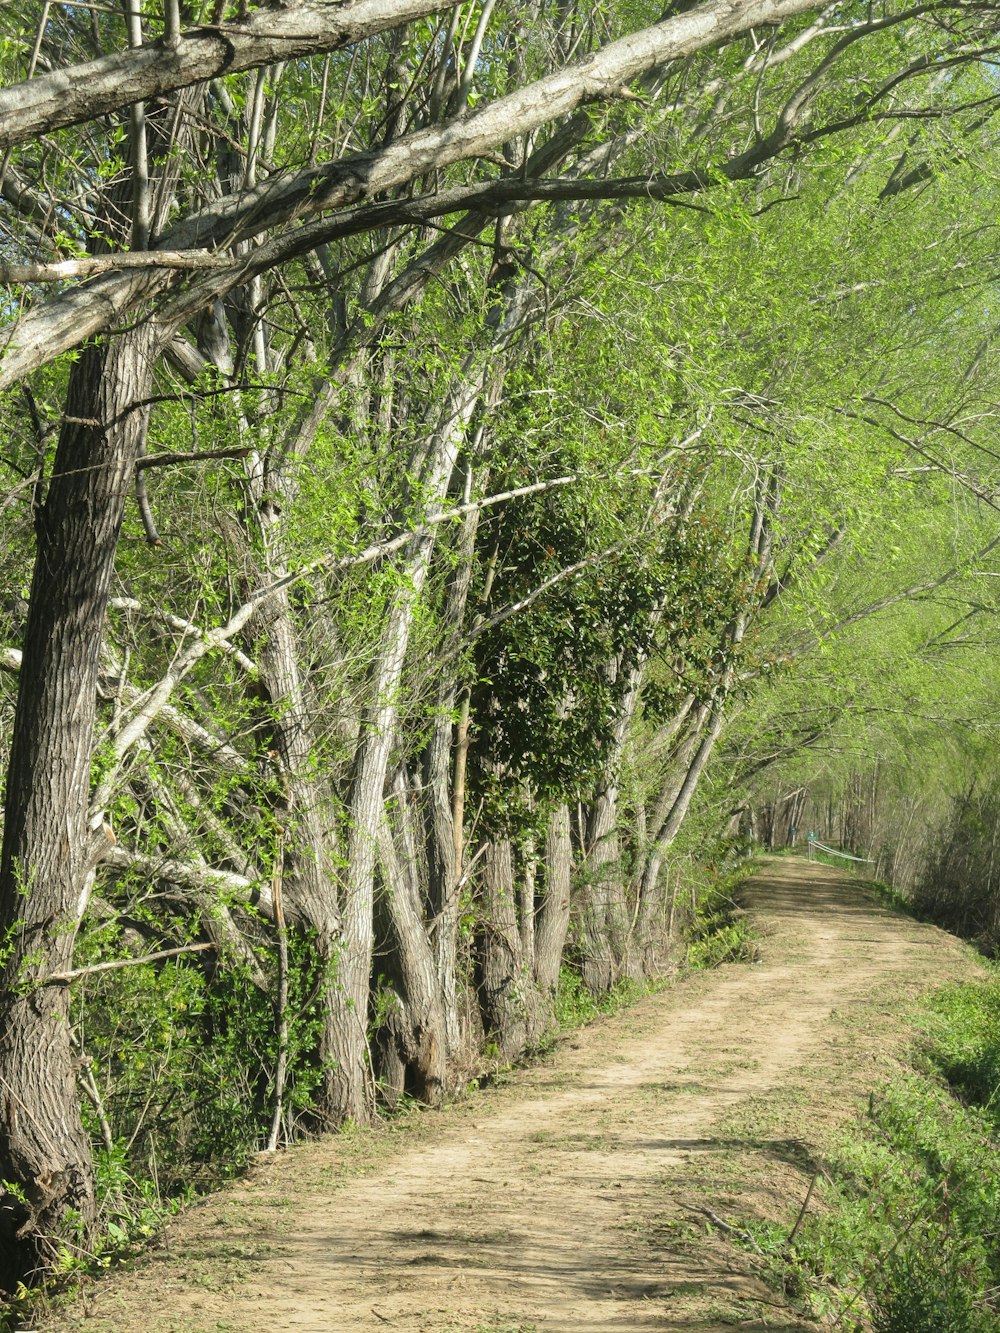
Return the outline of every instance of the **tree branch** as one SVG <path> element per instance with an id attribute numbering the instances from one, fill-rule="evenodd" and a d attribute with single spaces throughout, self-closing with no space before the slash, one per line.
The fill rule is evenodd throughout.
<path id="1" fill-rule="evenodd" d="M 298 0 L 293 4 L 276 4 L 254 10 L 243 22 L 201 25 L 179 33 L 168 20 L 168 32 L 163 40 L 54 71 L 0 90 L 0 151 L 57 129 L 74 125 L 212 78 L 264 66 L 272 63 L 335 50 L 448 7 L 446 0 Z"/>
<path id="2" fill-rule="evenodd" d="M 271 177 L 175 225 L 164 238 L 164 247 L 176 251 L 230 244 L 301 217 L 366 204 L 354 225 L 359 232 L 381 225 L 368 200 L 457 163 L 487 156 L 497 147 L 591 103 L 618 96 L 622 86 L 673 60 L 744 33 L 750 26 L 774 24 L 814 7 L 813 0 L 709 0 L 696 8 L 614 41 L 584 59 L 442 125 L 434 125 L 345 160 Z M 140 274 L 108 274 L 24 314 L 7 329 L 0 370 L 0 390 L 87 338 L 105 332 L 170 283 L 170 272 L 150 269 Z M 229 288 L 254 275 L 237 270 Z"/>
<path id="3" fill-rule="evenodd" d="M 214 943 L 205 942 L 176 947 L 137 957 L 114 960 L 51 974 L 40 981 L 37 985 L 67 984 L 80 977 L 155 962 L 182 955 L 214 949 Z"/>
<path id="4" fill-rule="evenodd" d="M 227 448 L 182 452 L 167 452 L 144 456 L 138 459 L 135 466 L 137 471 L 203 461 L 246 458 L 251 451 L 246 445 Z"/>
<path id="5" fill-rule="evenodd" d="M 101 863 L 123 872 L 137 872 L 151 879 L 160 879 L 215 894 L 222 892 L 232 895 L 269 917 L 273 917 L 273 904 L 269 886 L 264 882 L 256 882 L 238 874 L 213 868 L 205 864 L 191 864 L 167 858 L 141 856 L 118 845 L 109 848 Z"/>
<path id="6" fill-rule="evenodd" d="M 190 271 L 231 267 L 232 261 L 227 255 L 216 255 L 205 249 L 183 251 L 157 250 L 146 252 L 125 252 L 60 260 L 44 263 L 0 262 L 0 284 L 54 283 L 79 278 L 88 278 L 109 272 L 118 272 L 130 269 L 147 270 L 156 269 Z"/>

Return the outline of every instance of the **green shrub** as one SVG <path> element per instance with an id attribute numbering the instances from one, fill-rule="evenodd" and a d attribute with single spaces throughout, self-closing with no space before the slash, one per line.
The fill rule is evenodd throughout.
<path id="1" fill-rule="evenodd" d="M 604 995 L 596 996 L 586 987 L 579 972 L 572 965 L 562 964 L 555 1002 L 555 1016 L 560 1029 L 570 1029 L 584 1025 L 600 1015 L 612 1014 L 649 992 L 657 988 L 655 983 L 641 984 L 626 980 L 619 981 Z"/>
<path id="2" fill-rule="evenodd" d="M 582 1025 L 596 1017 L 601 1011 L 594 995 L 587 989 L 579 972 L 565 964 L 560 968 L 559 981 L 555 1001 L 555 1018 L 560 1028 L 568 1029 Z"/>
<path id="3" fill-rule="evenodd" d="M 273 1004 L 274 950 L 259 944 L 257 951 L 267 985 L 263 990 L 241 963 L 226 957 L 205 966 L 204 954 L 124 967 L 92 977 L 73 994 L 73 1017 L 92 1080 L 83 1108 L 85 1123 L 98 1149 L 95 1161 L 102 1227 L 110 1242 L 124 1243 L 154 1232 L 153 1212 L 169 1210 L 173 1200 L 236 1174 L 263 1145 L 273 1111 L 273 1079 L 277 1056 L 277 1034 Z M 289 984 L 290 1042 L 286 1105 L 291 1119 L 306 1112 L 321 1073 L 315 1054 L 318 1042 L 317 979 L 307 940 L 292 938 Z M 124 958 L 128 949 L 104 930 L 103 948 Z"/>

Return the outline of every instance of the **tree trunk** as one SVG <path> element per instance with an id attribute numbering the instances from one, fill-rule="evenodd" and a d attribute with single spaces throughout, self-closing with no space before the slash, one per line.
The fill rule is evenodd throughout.
<path id="1" fill-rule="evenodd" d="M 459 1013 L 458 947 L 461 912 L 461 882 L 464 845 L 464 795 L 456 802 L 452 787 L 453 718 L 459 687 L 452 670 L 445 666 L 446 675 L 439 684 L 433 728 L 425 756 L 425 774 L 428 863 L 428 899 L 434 922 L 432 937 L 445 1019 L 448 1056 L 462 1058 L 463 1034 Z M 458 642 L 464 624 L 475 557 L 475 543 L 479 522 L 478 510 L 465 517 L 457 546 L 458 564 L 449 587 L 444 624 L 454 642 Z M 456 745 L 456 779 L 463 783 L 468 724 L 464 743 L 460 736 Z"/>
<path id="2" fill-rule="evenodd" d="M 435 959 L 425 928 L 420 899 L 421 895 L 415 871 L 416 850 L 405 831 L 410 812 L 405 807 L 408 797 L 405 780 L 400 772 L 395 783 L 397 833 L 395 837 L 386 812 L 377 835 L 385 901 L 404 1007 L 394 1022 L 394 1035 L 414 1096 L 430 1105 L 441 1100 L 445 1090 L 447 1059 L 444 1014 Z"/>
<path id="3" fill-rule="evenodd" d="M 37 547 L 7 782 L 3 845 L 0 857 L 0 937 L 5 944 L 0 1003 L 0 1179 L 10 1184 L 0 1206 L 0 1281 L 9 1288 L 37 1274 L 57 1253 L 61 1236 L 86 1247 L 96 1220 L 91 1151 L 81 1123 L 69 1024 L 69 995 L 66 986 L 38 985 L 48 974 L 71 968 L 80 907 L 89 874 L 108 841 L 87 823 L 100 646 L 119 533 L 138 453 L 144 442 L 149 409 L 134 406 L 149 396 L 154 339 L 150 326 L 142 325 L 107 344 L 87 346 L 71 370 L 65 416 L 48 493 L 37 519 Z"/>
<path id="4" fill-rule="evenodd" d="M 645 658 L 632 671 L 615 720 L 612 740 L 603 777 L 590 808 L 587 827 L 587 892 L 581 920 L 582 973 L 585 984 L 595 994 L 605 993 L 623 976 L 638 977 L 631 950 L 631 920 L 625 893 L 618 807 L 618 776 L 627 737 L 637 709 L 645 664 Z"/>
<path id="5" fill-rule="evenodd" d="M 333 1014 L 334 1066 L 331 1073 L 332 1109 L 337 1117 L 366 1122 L 372 1111 L 366 1065 L 368 1060 L 366 1025 L 373 942 L 373 914 L 377 840 L 382 819 L 385 781 L 398 710 L 398 697 L 413 618 L 427 578 L 436 532 L 434 528 L 411 539 L 401 582 L 388 612 L 371 681 L 371 703 L 363 716 L 351 787 L 339 970 L 329 993 Z M 476 383 L 459 383 L 424 451 L 424 491 L 431 514 L 444 502 L 461 443 L 482 388 L 482 377 Z"/>
<path id="6" fill-rule="evenodd" d="M 704 704 L 689 723 L 687 734 L 670 752 L 669 764 L 656 805 L 648 822 L 649 839 L 645 848 L 636 888 L 639 904 L 637 928 L 638 947 L 646 970 L 655 965 L 655 953 L 660 940 L 655 921 L 659 910 L 659 881 L 664 859 L 674 835 L 667 839 L 663 837 L 667 824 L 686 778 L 691 760 L 698 745 L 709 708 Z M 679 713 L 682 725 L 690 716 L 690 699 Z M 669 728 L 672 737 L 678 728 L 676 717 Z"/>
<path id="7" fill-rule="evenodd" d="M 572 861 L 569 808 L 563 803 L 553 812 L 546 834 L 544 861 L 545 892 L 538 910 L 535 935 L 534 976 L 549 1022 L 553 1020 L 561 963 L 570 917 L 570 896 Z"/>
<path id="8" fill-rule="evenodd" d="M 287 801 L 293 815 L 287 844 L 290 868 L 284 887 L 290 923 L 314 933 L 313 952 L 319 967 L 329 977 L 334 977 L 339 949 L 339 910 L 332 800 L 322 777 L 315 771 L 313 727 L 304 696 L 291 608 L 286 591 L 269 600 L 250 624 L 251 631 L 262 632 L 263 642 L 258 654 L 261 682 L 271 699 L 274 712 L 270 720 L 271 739 L 287 786 Z M 312 1106 L 320 1127 L 331 1128 L 337 1121 L 337 1102 L 333 1083 L 334 1025 L 341 1020 L 338 1008 L 330 1002 L 331 985 L 321 986 L 322 1025 L 318 1053 L 325 1076 Z"/>
<path id="9" fill-rule="evenodd" d="M 522 958 L 524 965 L 533 975 L 536 944 L 535 900 L 537 873 L 537 857 L 534 840 L 529 836 L 522 845 L 519 860 L 521 864 L 520 895 L 520 931 Z"/>
<path id="10" fill-rule="evenodd" d="M 656 889 L 662 861 L 681 828 L 701 778 L 724 724 L 725 711 L 735 678 L 737 656 L 755 607 L 753 601 L 736 614 L 724 630 L 720 647 L 725 665 L 710 702 L 700 707 L 682 750 L 684 760 L 678 780 L 669 784 L 661 797 L 659 827 L 649 854 L 640 890 L 639 919 L 644 953 L 650 950 L 649 934 L 656 907 Z M 773 523 L 780 504 L 782 481 L 776 468 L 759 480 L 752 516 L 747 555 L 756 568 L 758 596 L 773 576 Z"/>
<path id="11" fill-rule="evenodd" d="M 338 969 L 327 990 L 331 1013 L 331 1110 L 335 1118 L 365 1123 L 373 1113 L 368 1081 L 366 1028 L 373 943 L 374 884 L 378 833 L 384 817 L 383 792 L 397 710 L 396 694 L 399 688 L 414 609 L 426 573 L 425 539 L 409 568 L 409 586 L 403 586 L 388 614 L 372 685 L 374 702 L 363 716 L 351 790 L 347 852 Z"/>
<path id="12" fill-rule="evenodd" d="M 433 916 L 432 945 L 444 1015 L 446 1045 L 449 1056 L 457 1056 L 462 1044 L 462 1033 L 458 1007 L 458 935 L 460 919 L 459 871 L 455 851 L 455 833 L 450 788 L 450 765 L 453 726 L 451 716 L 456 690 L 452 683 L 439 692 L 436 718 L 426 756 L 425 771 L 426 840 L 428 856 L 428 899 Z"/>
<path id="13" fill-rule="evenodd" d="M 513 849 L 509 837 L 490 842 L 482 860 L 480 906 L 476 943 L 476 978 L 485 1032 L 502 1063 L 511 1063 L 523 1054 L 527 1046 L 529 1029 L 520 936 L 515 898 Z"/>

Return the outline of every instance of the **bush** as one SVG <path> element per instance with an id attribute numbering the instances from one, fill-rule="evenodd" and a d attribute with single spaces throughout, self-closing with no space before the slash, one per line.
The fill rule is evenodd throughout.
<path id="1" fill-rule="evenodd" d="M 241 963 L 225 958 L 206 966 L 202 958 L 181 957 L 164 962 L 139 964 L 99 974 L 73 992 L 73 1017 L 89 1073 L 83 1119 L 96 1144 L 103 1144 L 96 1156 L 97 1185 L 104 1231 L 113 1240 L 134 1239 L 153 1231 L 150 1210 L 167 1208 L 172 1199 L 212 1185 L 238 1172 L 264 1143 L 273 1111 L 273 1078 L 277 1055 L 277 1036 L 271 984 L 263 991 Z M 305 1112 L 321 1074 L 317 1060 L 316 972 L 306 940 L 293 939 L 289 994 L 290 1038 L 287 1104 L 290 1119 Z M 270 947 L 257 948 L 268 982 L 275 964 Z M 105 930 L 104 947 L 126 957 L 128 949 Z"/>

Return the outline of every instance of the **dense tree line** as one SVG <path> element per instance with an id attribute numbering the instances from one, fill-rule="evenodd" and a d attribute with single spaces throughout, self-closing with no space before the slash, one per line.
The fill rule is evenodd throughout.
<path id="1" fill-rule="evenodd" d="M 671 952 L 681 868 L 783 801 L 796 769 L 850 734 L 857 752 L 872 753 L 872 711 L 902 715 L 967 672 L 977 718 L 991 714 L 978 639 L 956 670 L 947 648 L 995 616 L 994 365 L 996 14 L 991 4 L 829 5 L 780 0 L 674 5 L 355 0 L 202 10 L 167 0 L 162 9 L 31 5 L 5 18 L 0 44 L 1 519 L 0 744 L 6 775 L 0 881 L 0 1276 L 9 1288 L 142 1218 L 142 1200 L 185 1185 L 195 1163 L 369 1117 L 404 1094 L 433 1103 L 494 1063 L 515 1060 L 551 1032 L 566 964 L 597 994 L 659 974 Z"/>

